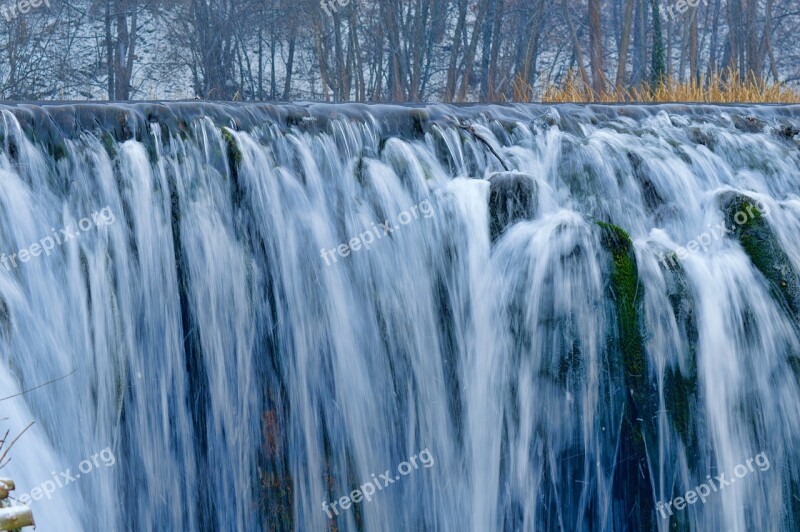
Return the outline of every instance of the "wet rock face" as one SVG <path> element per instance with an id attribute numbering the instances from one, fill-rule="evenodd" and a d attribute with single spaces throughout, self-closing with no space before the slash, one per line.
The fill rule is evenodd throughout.
<path id="1" fill-rule="evenodd" d="M 748 133 L 757 133 L 762 131 L 765 126 L 765 122 L 758 118 L 751 116 L 734 115 L 731 117 L 735 127 L 741 131 Z"/>
<path id="2" fill-rule="evenodd" d="M 794 269 L 791 262 L 765 217 L 768 213 L 759 208 L 759 202 L 745 195 L 733 192 L 726 192 L 719 195 L 718 202 L 725 216 L 726 226 L 732 228 L 734 237 L 738 239 L 747 254 L 756 268 L 762 273 L 769 283 L 774 297 L 792 313 L 796 319 L 800 319 L 800 275 Z"/>
<path id="3" fill-rule="evenodd" d="M 501 172 L 493 175 L 489 178 L 490 184 L 489 209 L 490 217 L 490 232 L 492 241 L 496 240 L 506 228 L 521 220 L 532 220 L 535 216 L 538 200 L 537 195 L 538 187 L 533 177 L 525 174 L 514 172 Z"/>
<path id="4" fill-rule="evenodd" d="M 778 136 L 784 139 L 789 140 L 794 139 L 798 135 L 800 135 L 800 128 L 797 127 L 791 124 L 782 124 L 777 128 L 776 132 Z"/>

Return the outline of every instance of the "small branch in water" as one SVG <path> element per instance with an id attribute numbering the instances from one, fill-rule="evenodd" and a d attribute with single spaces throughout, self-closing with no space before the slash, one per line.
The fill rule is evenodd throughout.
<path id="1" fill-rule="evenodd" d="M 473 125 L 467 123 L 463 123 L 456 121 L 456 126 L 467 131 L 486 146 L 491 152 L 495 156 L 506 171 L 510 170 L 505 162 L 498 153 L 491 145 L 481 134 L 477 132 Z"/>
<path id="2" fill-rule="evenodd" d="M 3 462 L 7 455 L 14 445 L 25 432 L 33 426 L 35 422 L 32 422 L 16 436 L 6 448 L 4 452 L 0 456 L 0 469 L 1 469 L 10 462 L 10 458 L 7 462 Z M 1 451 L 8 436 L 9 431 L 6 432 L 3 438 L 0 442 L 0 449 Z"/>
<path id="3" fill-rule="evenodd" d="M 35 390 L 59 381 L 64 379 L 76 373 L 77 369 L 74 369 L 73 371 L 67 374 L 37 386 L 24 390 L 23 391 L 13 395 L 1 398 L 0 397 L 0 402 L 20 396 Z"/>

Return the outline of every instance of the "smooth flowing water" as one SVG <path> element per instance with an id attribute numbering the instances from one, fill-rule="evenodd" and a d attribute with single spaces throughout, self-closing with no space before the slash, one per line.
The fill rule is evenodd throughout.
<path id="1" fill-rule="evenodd" d="M 293 530 L 433 531 L 556 530 L 796 530 L 800 525 L 800 280 L 800 107 L 294 106 L 183 104 L 9 106 L 2 108 L 0 171 L 0 424 L 13 437 L 32 421 L 0 475 L 16 479 L 17 495 L 27 493 L 40 531 Z"/>

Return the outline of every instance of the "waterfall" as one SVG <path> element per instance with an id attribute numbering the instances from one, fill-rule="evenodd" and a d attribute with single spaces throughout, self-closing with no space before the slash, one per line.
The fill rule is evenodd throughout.
<path id="1" fill-rule="evenodd" d="M 425 106 L 205 104 L 185 103 L 10 105 L 0 107 L 0 428 L 14 436 L 34 422 L 14 447 L 0 476 L 13 478 L 43 531 L 278 530 L 448 531 L 597 530 L 791 530 L 800 528 L 800 245 L 800 106 Z"/>

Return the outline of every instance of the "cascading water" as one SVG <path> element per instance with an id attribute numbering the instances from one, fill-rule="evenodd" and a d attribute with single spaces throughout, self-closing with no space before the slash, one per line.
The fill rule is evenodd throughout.
<path id="1" fill-rule="evenodd" d="M 17 262 L 0 267 L 0 399 L 0 424 L 17 434 L 31 421 L 2 472 L 27 494 L 40 530 L 330 530 L 729 530 L 792 530 L 800 527 L 800 387 L 800 246 L 800 107 L 350 106 L 271 106 L 186 104 L 3 106 L 0 169 L 0 250 Z M 685 494 L 723 473 L 730 483 L 717 482 L 701 502 Z M 37 498 L 34 489 L 58 478 L 58 487 Z M 115 459 L 84 466 L 103 449 Z"/>

